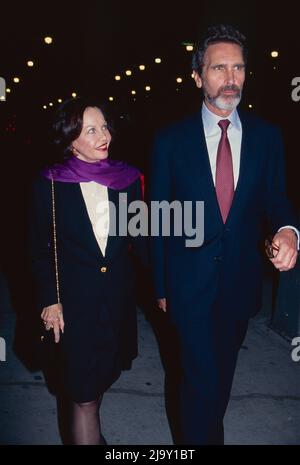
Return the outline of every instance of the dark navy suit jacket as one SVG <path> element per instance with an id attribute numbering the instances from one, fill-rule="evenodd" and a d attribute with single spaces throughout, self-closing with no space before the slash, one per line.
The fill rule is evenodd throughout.
<path id="1" fill-rule="evenodd" d="M 214 186 L 204 132 L 201 111 L 193 116 L 161 131 L 155 141 L 152 160 L 150 200 L 204 201 L 204 241 L 202 246 L 185 248 L 185 236 L 177 237 L 173 234 L 169 237 L 160 236 L 152 238 L 152 255 L 156 296 L 168 298 L 168 308 L 173 319 L 178 322 L 188 319 L 197 319 L 199 315 L 209 312 L 216 299 L 229 313 L 238 315 L 243 320 L 256 313 L 260 306 L 261 298 L 263 253 L 261 247 L 267 231 L 274 234 L 281 226 L 297 224 L 286 194 L 285 187 L 284 154 L 282 138 L 278 128 L 251 114 L 239 113 L 243 129 L 239 177 L 231 209 L 225 225 L 222 221 Z"/>

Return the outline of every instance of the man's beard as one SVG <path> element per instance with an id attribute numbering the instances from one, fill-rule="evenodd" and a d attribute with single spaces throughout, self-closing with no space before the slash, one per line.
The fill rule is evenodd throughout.
<path id="1" fill-rule="evenodd" d="M 235 85 L 229 85 L 223 87 L 219 89 L 217 95 L 213 96 L 207 93 L 204 87 L 204 94 L 208 102 L 214 107 L 220 110 L 229 111 L 233 111 L 237 107 L 241 100 L 242 93 L 240 88 Z M 236 95 L 229 95 L 227 96 L 222 93 L 225 91 L 236 91 Z"/>

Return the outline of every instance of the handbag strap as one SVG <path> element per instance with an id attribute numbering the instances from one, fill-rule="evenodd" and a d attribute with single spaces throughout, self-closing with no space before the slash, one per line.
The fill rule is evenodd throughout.
<path id="1" fill-rule="evenodd" d="M 51 178 L 51 183 L 52 203 L 52 211 L 53 231 L 53 238 L 54 252 L 55 270 L 56 284 L 57 300 L 59 304 L 60 302 L 60 295 L 59 276 L 58 267 L 57 246 L 56 225 L 56 219 L 55 198 L 55 194 L 54 181 L 52 176 Z"/>

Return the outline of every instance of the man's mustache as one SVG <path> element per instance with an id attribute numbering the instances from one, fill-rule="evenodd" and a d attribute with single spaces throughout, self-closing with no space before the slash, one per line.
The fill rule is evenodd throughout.
<path id="1" fill-rule="evenodd" d="M 219 93 L 219 94 L 226 91 L 235 91 L 239 93 L 240 93 L 240 88 L 238 86 L 234 85 L 227 85 L 220 88 Z"/>

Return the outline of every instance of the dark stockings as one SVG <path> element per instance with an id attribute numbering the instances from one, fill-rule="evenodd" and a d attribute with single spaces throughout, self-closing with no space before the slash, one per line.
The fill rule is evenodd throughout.
<path id="1" fill-rule="evenodd" d="M 95 445 L 106 444 L 101 432 L 100 416 L 99 412 L 102 396 L 97 400 L 84 403 L 72 403 L 71 422 L 71 428 L 72 444 L 77 445 Z"/>

